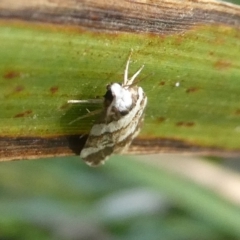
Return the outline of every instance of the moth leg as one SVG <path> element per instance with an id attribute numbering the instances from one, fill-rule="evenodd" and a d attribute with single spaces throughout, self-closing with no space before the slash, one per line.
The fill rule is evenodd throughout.
<path id="1" fill-rule="evenodd" d="M 101 99 L 90 99 L 86 100 L 68 100 L 68 103 L 83 103 L 98 104 L 102 103 L 104 101 Z M 82 119 L 92 116 L 101 112 L 102 110 L 99 109 L 91 112 L 86 108 L 86 109 L 88 113 L 70 122 L 69 124 L 71 124 Z"/>
<path id="2" fill-rule="evenodd" d="M 102 109 L 99 109 L 95 110 L 91 112 L 88 110 L 87 109 L 88 113 L 84 115 L 77 118 L 69 123 L 69 125 L 70 125 L 75 122 L 85 118 L 89 118 L 88 117 L 96 115 L 101 113 L 102 111 Z"/>
<path id="3" fill-rule="evenodd" d="M 103 100 L 101 99 L 90 99 L 86 100 L 68 100 L 68 103 L 91 103 L 89 104 L 93 103 L 96 104 L 94 103 L 98 104 L 103 102 Z"/>

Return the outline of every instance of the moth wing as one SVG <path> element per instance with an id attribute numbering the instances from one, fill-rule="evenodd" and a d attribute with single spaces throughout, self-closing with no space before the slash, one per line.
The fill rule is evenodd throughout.
<path id="1" fill-rule="evenodd" d="M 80 157 L 88 164 L 92 166 L 96 166 L 100 164 L 103 164 L 106 159 L 114 152 L 114 148 L 115 144 L 113 140 L 113 133 L 109 132 L 109 126 L 106 124 L 95 124 L 92 128 L 89 134 L 89 136 L 85 144 L 85 145 L 80 154 Z"/>
<path id="2" fill-rule="evenodd" d="M 127 117 L 127 119 L 123 119 L 123 121 L 126 120 L 128 124 L 125 124 L 123 128 L 120 129 L 118 133 L 114 136 L 113 140 L 117 142 L 114 149 L 114 153 L 121 153 L 127 150 L 130 145 L 135 137 L 139 134 L 140 130 L 144 117 L 144 110 L 146 106 L 147 102 L 147 97 L 143 95 L 144 96 L 139 98 L 135 108 L 133 110 L 132 108 L 132 113 L 128 114 L 130 115 L 125 117 Z"/>
<path id="3" fill-rule="evenodd" d="M 85 145 L 81 152 L 80 157 L 88 164 L 92 166 L 96 166 L 103 163 L 111 154 L 116 153 L 120 153 L 124 151 L 128 148 L 132 141 L 138 134 L 140 130 L 141 124 L 143 120 L 144 111 L 147 103 L 147 98 L 144 93 L 141 87 L 138 88 L 139 96 L 135 106 L 129 113 L 118 120 L 117 121 L 113 121 L 107 124 L 104 123 L 94 124 L 90 132 L 89 136 Z"/>

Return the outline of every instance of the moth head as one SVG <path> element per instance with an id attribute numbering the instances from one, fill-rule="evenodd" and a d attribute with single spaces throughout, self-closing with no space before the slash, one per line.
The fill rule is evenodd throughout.
<path id="1" fill-rule="evenodd" d="M 112 92 L 113 97 L 119 97 L 123 95 L 124 90 L 121 84 L 117 83 L 112 83 L 114 84 L 111 84 L 109 88 L 110 88 L 111 94 Z"/>
<path id="2" fill-rule="evenodd" d="M 111 89 L 111 85 L 113 84 L 108 84 L 106 87 L 107 90 L 104 96 L 105 100 L 106 101 L 110 103 L 112 102 L 114 97 L 113 96 Z"/>
<path id="3" fill-rule="evenodd" d="M 105 107 L 107 107 L 111 106 L 111 109 L 114 109 L 120 113 L 124 113 L 129 111 L 131 109 L 133 102 L 132 96 L 132 92 L 125 88 L 122 84 L 118 83 L 112 83 L 108 85 L 107 86 L 107 91 L 104 96 L 105 100 L 104 103 Z"/>
<path id="4" fill-rule="evenodd" d="M 123 94 L 124 96 L 124 93 L 125 89 L 123 88 L 121 83 L 111 83 L 106 86 L 107 91 L 104 96 L 105 100 L 110 101 L 108 102 L 112 102 L 114 98 L 118 98 L 122 96 Z"/>
<path id="5" fill-rule="evenodd" d="M 110 89 L 114 100 L 114 105 L 113 105 L 119 112 L 123 112 L 127 111 L 131 108 L 132 104 L 132 93 L 121 84 L 117 83 L 113 83 L 112 85 L 111 83 Z"/>

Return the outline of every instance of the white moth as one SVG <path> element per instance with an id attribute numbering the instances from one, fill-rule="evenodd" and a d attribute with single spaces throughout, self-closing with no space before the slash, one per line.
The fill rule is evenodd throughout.
<path id="1" fill-rule="evenodd" d="M 128 80 L 128 70 L 130 61 L 131 53 L 127 61 L 124 73 L 124 80 L 122 84 L 118 83 L 112 83 L 107 86 L 107 90 L 104 96 L 103 109 L 99 121 L 93 125 L 83 149 L 80 154 L 80 156 L 89 166 L 96 166 L 103 163 L 111 154 L 124 152 L 128 148 L 132 141 L 138 134 L 140 131 L 140 127 L 143 120 L 144 112 L 147 102 L 147 98 L 142 88 L 137 86 L 134 81 L 144 67 L 144 65 Z M 83 102 L 88 102 L 88 100 L 69 100 L 70 103 Z M 90 100 L 91 103 L 95 101 Z"/>

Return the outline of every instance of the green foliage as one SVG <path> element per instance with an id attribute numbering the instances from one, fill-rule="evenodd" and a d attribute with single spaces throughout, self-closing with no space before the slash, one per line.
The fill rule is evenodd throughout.
<path id="1" fill-rule="evenodd" d="M 153 240 L 158 239 L 180 240 L 203 239 L 209 240 L 240 239 L 239 223 L 240 210 L 211 193 L 192 183 L 165 171 L 155 169 L 139 162 L 122 157 L 114 157 L 102 168 L 90 168 L 77 158 L 67 158 L 51 160 L 25 161 L 10 163 L 1 163 L 0 174 L 0 188 L 1 192 L 0 199 L 0 230 L 2 239 L 40 239 L 126 239 L 130 240 L 141 239 Z"/>
<path id="2" fill-rule="evenodd" d="M 240 5 L 238 4 L 240 4 L 240 0 L 231 0 L 229 1 L 225 1 L 227 2 L 231 2 L 232 3 Z"/>
<path id="3" fill-rule="evenodd" d="M 105 93 L 105 85 L 109 82 L 122 80 L 124 68 L 130 49 L 134 49 L 130 70 L 131 74 L 144 63 L 145 67 L 140 77 L 145 78 L 139 83 L 146 92 L 149 99 L 144 127 L 140 137 L 150 138 L 161 137 L 181 139 L 204 146 L 224 147 L 230 149 L 238 148 L 240 108 L 239 103 L 239 70 L 240 60 L 238 54 L 240 47 L 238 31 L 224 26 L 196 27 L 183 34 L 172 36 L 164 36 L 141 34 L 105 33 L 81 31 L 72 28 L 18 23 L 1 22 L 0 55 L 0 99 L 1 103 L 0 118 L 0 136 L 46 136 L 88 133 L 94 119 L 85 119 L 69 126 L 72 120 L 86 112 L 86 108 L 92 110 L 100 107 L 95 105 L 72 106 L 67 104 L 68 99 L 86 99 L 100 97 Z M 79 158 L 70 158 L 28 162 L 1 163 L 0 174 L 0 239 L 78 239 L 125 239 L 129 240 L 154 239 L 202 239 L 240 239 L 239 225 L 240 219 L 239 208 L 235 207 L 209 192 L 192 183 L 161 170 L 157 170 L 124 158 L 115 157 L 103 168 L 92 169 L 80 163 Z M 150 197 L 149 201 L 145 200 L 138 208 L 138 202 L 146 196 Z"/>
<path id="4" fill-rule="evenodd" d="M 92 120 L 84 119 L 71 125 L 69 123 L 80 115 L 84 115 L 87 107 L 91 110 L 101 107 L 94 105 L 71 106 L 66 103 L 68 99 L 89 99 L 103 96 L 105 89 L 105 85 L 112 81 L 122 81 L 124 68 L 130 49 L 134 49 L 130 70 L 130 74 L 135 72 L 143 63 L 145 67 L 139 78 L 145 78 L 139 83 L 146 92 L 149 101 L 146 113 L 146 121 L 140 136 L 147 138 L 164 137 L 184 140 L 198 145 L 207 146 L 223 147 L 229 149 L 238 149 L 240 109 L 239 102 L 239 96 L 240 92 L 239 79 L 240 74 L 239 67 L 240 62 L 238 54 L 240 48 L 238 31 L 224 26 L 197 27 L 183 34 L 171 36 L 163 36 L 142 34 L 122 33 L 111 34 L 97 32 L 93 33 L 55 26 L 30 25 L 18 23 L 2 23 L 0 27 L 1 37 L 0 42 L 1 46 L 0 65 L 0 98 L 2 105 L 0 112 L 0 125 L 5 127 L 0 129 L 0 135 L 6 136 L 46 136 L 87 133 L 92 125 Z"/>

